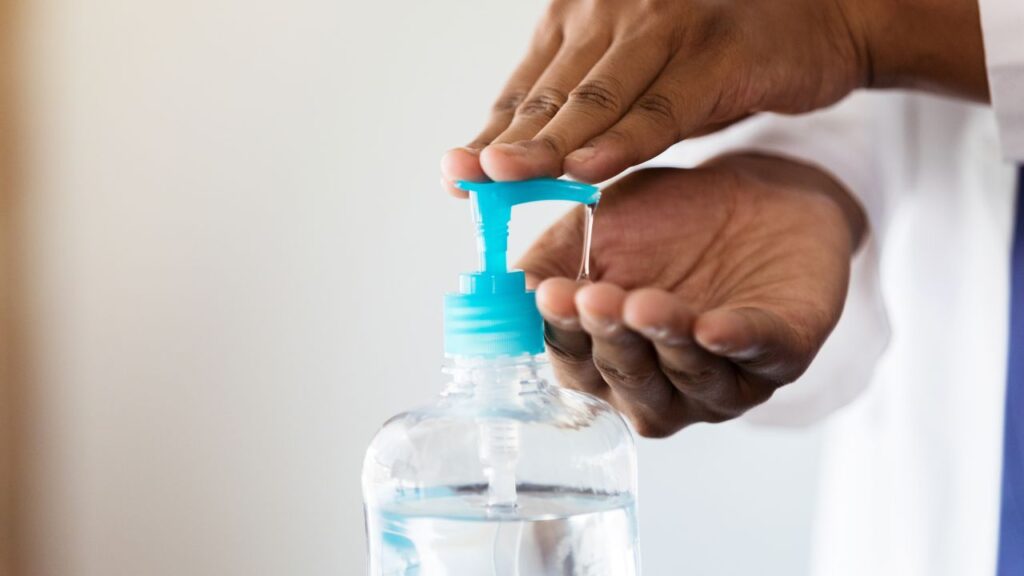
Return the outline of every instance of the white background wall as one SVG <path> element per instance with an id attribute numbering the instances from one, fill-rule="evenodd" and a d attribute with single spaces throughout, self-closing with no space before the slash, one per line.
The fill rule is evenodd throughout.
<path id="1" fill-rule="evenodd" d="M 441 295 L 475 262 L 466 205 L 442 195 L 436 182 L 441 151 L 471 137 L 528 36 L 543 1 L 445 0 L 353 3 L 345 0 L 25 0 L 25 87 L 31 109 L 24 222 L 35 378 L 28 404 L 30 428 L 30 576 L 159 576 L 358 575 L 366 569 L 358 477 L 362 451 L 384 418 L 428 398 L 439 389 Z M 816 432 L 774 432 L 731 424 L 692 427 L 671 440 L 641 443 L 641 537 L 646 575 L 805 574 L 818 444 Z M 512 243 L 519 251 L 559 210 L 549 207 L 523 209 L 515 223 Z"/>

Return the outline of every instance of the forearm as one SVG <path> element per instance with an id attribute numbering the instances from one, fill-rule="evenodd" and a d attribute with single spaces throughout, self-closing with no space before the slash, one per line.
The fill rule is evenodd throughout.
<path id="1" fill-rule="evenodd" d="M 983 102 L 989 101 L 981 25 L 977 0 L 838 0 L 850 22 L 850 27 L 863 51 L 868 86 L 874 88 L 910 88 L 942 93 Z"/>

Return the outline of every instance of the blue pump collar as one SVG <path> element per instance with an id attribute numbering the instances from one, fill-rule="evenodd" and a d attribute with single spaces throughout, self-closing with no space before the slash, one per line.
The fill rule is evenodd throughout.
<path id="1" fill-rule="evenodd" d="M 469 191 L 472 204 L 481 269 L 474 273 L 460 275 L 460 292 L 445 295 L 444 319 L 445 327 L 445 354 L 451 356 L 480 357 L 513 356 L 523 354 L 538 354 L 544 351 L 543 322 L 536 305 L 534 293 L 526 289 L 525 276 L 522 271 L 509 271 L 507 267 L 507 238 L 512 205 L 551 200 L 567 201 L 590 205 L 599 201 L 600 193 L 596 187 L 571 181 L 552 179 L 536 179 L 527 181 L 482 183 L 459 181 L 457 187 Z"/>

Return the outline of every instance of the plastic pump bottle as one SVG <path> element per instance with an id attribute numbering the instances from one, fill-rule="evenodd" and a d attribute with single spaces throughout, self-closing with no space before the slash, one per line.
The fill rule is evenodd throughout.
<path id="1" fill-rule="evenodd" d="M 620 415 L 600 399 L 551 385 L 539 376 L 544 348 L 543 323 L 522 271 L 508 271 L 506 260 L 508 228 L 513 204 L 559 199 L 593 206 L 600 197 L 596 187 L 560 180 L 544 179 L 511 183 L 459 183 L 471 193 L 481 270 L 460 276 L 460 292 L 445 296 L 445 351 L 450 382 L 435 403 L 391 418 L 377 434 L 366 454 L 362 479 L 372 576 L 634 576 L 640 573 L 636 524 L 636 458 L 633 437 Z"/>

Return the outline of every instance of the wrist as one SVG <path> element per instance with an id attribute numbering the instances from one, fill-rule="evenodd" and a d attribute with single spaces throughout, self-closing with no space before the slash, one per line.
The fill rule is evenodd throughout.
<path id="1" fill-rule="evenodd" d="M 911 88 L 982 101 L 989 100 L 978 0 L 835 0 L 847 19 L 850 31 L 864 56 L 864 75 L 869 88 Z"/>

